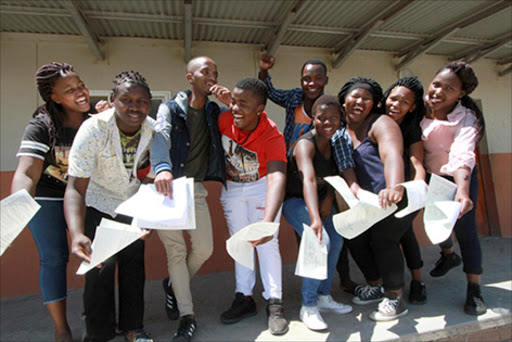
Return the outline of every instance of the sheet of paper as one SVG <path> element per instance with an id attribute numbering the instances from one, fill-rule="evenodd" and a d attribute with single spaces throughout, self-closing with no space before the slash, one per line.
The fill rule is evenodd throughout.
<path id="1" fill-rule="evenodd" d="M 83 261 L 76 273 L 78 275 L 82 275 L 89 271 L 144 235 L 143 231 L 138 226 L 125 224 L 103 218 L 96 230 L 95 238 L 91 245 L 92 251 L 90 263 Z"/>
<path id="2" fill-rule="evenodd" d="M 406 191 L 408 203 L 407 207 L 396 213 L 395 212 L 395 217 L 400 218 L 404 217 L 424 207 L 426 203 L 427 193 L 427 184 L 423 181 L 418 180 L 416 181 L 411 181 L 398 184 L 404 187 Z"/>
<path id="3" fill-rule="evenodd" d="M 254 271 L 254 247 L 247 241 L 253 241 L 258 240 L 264 237 L 270 236 L 275 234 L 279 226 L 279 223 L 259 222 L 247 226 L 237 232 L 226 241 L 226 248 L 229 255 L 240 264 Z"/>
<path id="4" fill-rule="evenodd" d="M 442 177 L 433 174 L 430 181 L 428 190 L 424 215 L 424 225 L 426 234 L 433 244 L 437 244 L 444 241 L 450 236 L 461 209 L 460 203 L 453 201 L 457 188 L 456 184 Z"/>
<path id="5" fill-rule="evenodd" d="M 37 212 L 40 208 L 40 206 L 30 195 L 24 188 L 11 195 L 3 199 L 0 203 L 0 220 L 1 224 L 0 237 L 0 257 L 20 233 Z"/>
<path id="6" fill-rule="evenodd" d="M 346 211 L 333 216 L 333 223 L 337 232 L 345 238 L 352 239 L 356 237 L 364 232 L 376 223 L 390 215 L 397 210 L 397 206 L 394 204 L 389 205 L 386 209 L 380 208 L 377 195 L 365 190 L 361 189 L 358 192 L 359 202 L 352 208 Z"/>
<path id="7" fill-rule="evenodd" d="M 298 257 L 296 265 L 295 274 L 297 276 L 323 280 L 327 278 L 327 260 L 328 252 L 326 242 L 326 233 L 324 228 L 322 228 L 322 243 L 318 243 L 318 239 L 313 230 L 305 224 L 303 224 L 303 232 L 299 249 Z"/>
<path id="8" fill-rule="evenodd" d="M 153 184 L 141 185 L 138 192 L 126 201 L 120 204 L 116 210 L 117 213 L 134 217 L 134 224 L 144 228 L 170 230 L 175 229 L 182 230 L 195 229 L 194 183 L 192 178 L 182 177 L 173 181 L 173 199 L 158 193 Z"/>
<path id="9" fill-rule="evenodd" d="M 345 180 L 342 177 L 338 176 L 330 176 L 328 177 L 324 177 L 324 180 L 331 184 L 334 188 L 343 198 L 350 208 L 356 206 L 359 201 L 353 194 Z"/>

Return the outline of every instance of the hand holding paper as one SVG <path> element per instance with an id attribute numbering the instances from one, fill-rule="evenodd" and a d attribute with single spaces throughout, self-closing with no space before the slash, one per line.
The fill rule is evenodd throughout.
<path id="1" fill-rule="evenodd" d="M 76 273 L 78 275 L 82 275 L 89 271 L 141 237 L 146 233 L 136 226 L 125 224 L 103 218 L 102 220 L 97 228 L 94 240 L 92 243 L 92 248 L 91 261 L 89 262 L 83 261 Z"/>
<path id="2" fill-rule="evenodd" d="M 407 207 L 394 214 L 396 218 L 400 218 L 404 217 L 424 207 L 426 202 L 427 194 L 427 184 L 423 181 L 417 180 L 419 181 L 411 181 L 397 184 L 404 187 L 406 191 L 408 203 Z"/>
<path id="3" fill-rule="evenodd" d="M 358 190 L 358 196 L 359 200 L 353 195 L 345 181 L 340 176 L 334 176 L 323 178 L 327 181 L 336 189 L 349 205 L 351 209 L 333 216 L 334 227 L 339 234 L 348 239 L 354 238 L 361 234 L 375 224 L 393 213 L 398 207 L 394 204 L 389 205 L 384 209 L 380 207 L 378 195 L 362 189 Z"/>
<path id="4" fill-rule="evenodd" d="M 260 222 L 249 225 L 242 229 L 232 236 L 226 241 L 226 248 L 229 255 L 240 264 L 254 271 L 254 248 L 250 242 L 258 240 L 264 237 L 273 236 L 276 232 L 279 226 L 279 223 L 269 222 Z"/>
<path id="5" fill-rule="evenodd" d="M 456 184 L 442 177 L 432 174 L 427 195 L 424 217 L 424 224 L 426 234 L 433 244 L 436 244 L 444 241 L 449 237 L 456 222 L 461 209 L 460 203 L 453 201 L 457 188 Z"/>

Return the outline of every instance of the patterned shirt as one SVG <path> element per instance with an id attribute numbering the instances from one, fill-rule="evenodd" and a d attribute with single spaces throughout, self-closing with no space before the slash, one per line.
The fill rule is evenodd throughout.
<path id="1" fill-rule="evenodd" d="M 70 152 L 68 174 L 73 177 L 84 178 L 90 178 L 89 184 L 86 195 L 86 205 L 115 217 L 115 210 L 118 205 L 136 193 L 140 185 L 140 181 L 137 176 L 137 170 L 147 161 L 147 157 L 154 132 L 154 120 L 149 117 L 142 123 L 140 140 L 136 150 L 134 161 L 135 167 L 128 173 L 124 164 L 122 146 L 119 132 L 115 118 L 114 108 L 95 115 L 82 124 L 76 136 Z"/>

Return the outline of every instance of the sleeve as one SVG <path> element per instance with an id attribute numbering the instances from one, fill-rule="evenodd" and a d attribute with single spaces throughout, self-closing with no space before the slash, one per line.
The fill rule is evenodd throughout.
<path id="1" fill-rule="evenodd" d="M 475 125 L 476 119 L 474 115 L 468 114 L 461 122 L 460 126 L 456 134 L 453 142 L 450 148 L 448 163 L 444 165 L 440 168 L 441 173 L 453 176 L 454 171 L 462 167 L 468 167 L 471 171 L 475 167 L 476 161 L 475 153 L 477 132 Z"/>
<path id="2" fill-rule="evenodd" d="M 171 115 L 169 107 L 163 102 L 159 107 L 157 113 L 157 118 L 155 126 L 155 134 L 151 146 L 150 157 L 150 161 L 156 175 L 163 170 L 172 171 L 172 165 L 169 152 L 171 147 L 170 133 L 172 128 L 171 121 Z"/>
<path id="3" fill-rule="evenodd" d="M 402 130 L 402 133 L 404 142 L 404 146 L 407 148 L 411 146 L 413 144 L 417 142 L 422 140 L 421 136 L 422 134 L 421 127 L 418 125 L 411 125 L 411 127 L 407 130 L 406 131 Z"/>
<path id="4" fill-rule="evenodd" d="M 268 96 L 271 101 L 282 107 L 286 107 L 289 100 L 293 98 L 294 93 L 294 89 L 288 90 L 275 89 L 272 83 L 270 74 L 268 76 L 264 81 L 264 82 L 267 86 L 268 90 Z"/>
<path id="5" fill-rule="evenodd" d="M 46 154 L 50 151 L 49 140 L 48 127 L 44 122 L 42 118 L 36 118 L 32 119 L 25 129 L 19 149 L 16 157 L 27 156 L 45 160 Z"/>
<path id="6" fill-rule="evenodd" d="M 276 134 L 271 137 L 266 141 L 264 150 L 264 154 L 266 162 L 267 163 L 271 161 L 282 161 L 287 163 L 286 147 L 283 135 L 276 130 Z"/>
<path id="7" fill-rule="evenodd" d="M 337 130 L 331 139 L 332 152 L 340 175 L 345 169 L 356 167 L 352 157 L 352 144 L 351 139 L 348 133 L 345 128 L 341 128 Z"/>
<path id="8" fill-rule="evenodd" d="M 104 139 L 101 129 L 98 124 L 99 120 L 91 118 L 83 123 L 79 129 L 76 135 L 71 148 L 68 163 L 68 175 L 79 178 L 90 178 L 96 169 L 97 165 L 97 156 L 102 152 L 101 144 Z"/>

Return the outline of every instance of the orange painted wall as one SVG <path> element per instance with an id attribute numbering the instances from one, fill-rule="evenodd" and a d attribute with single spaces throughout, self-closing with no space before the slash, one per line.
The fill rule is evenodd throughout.
<path id="1" fill-rule="evenodd" d="M 36 247 L 29 230 L 25 229 L 0 259 L 0 297 L 11 297 L 39 293 L 38 275 L 39 261 Z M 512 154 L 507 152 L 502 154 L 491 154 L 490 159 L 502 236 L 512 236 Z M 210 181 L 206 186 L 209 192 L 208 201 L 212 218 L 214 234 L 214 252 L 212 257 L 204 264 L 199 273 L 208 273 L 232 270 L 234 266 L 233 261 L 225 251 L 225 242 L 229 236 L 219 199 L 222 185 Z M 146 275 L 149 280 L 161 279 L 167 276 L 165 251 L 157 235 L 154 234 L 148 238 L 146 245 Z M 296 240 L 292 229 L 283 218 L 279 236 L 283 262 L 286 264 L 295 262 L 297 253 Z M 78 288 L 83 287 L 83 277 L 74 275 L 79 265 L 78 261 L 71 258 L 68 268 L 68 288 Z M 3 198 L 9 195 L 13 171 L 0 172 L 0 197 Z M 430 242 L 424 232 L 422 221 L 422 213 L 414 220 L 414 230 L 421 246 L 428 246 Z"/>
<path id="2" fill-rule="evenodd" d="M 496 202 L 498 210 L 498 213 L 502 236 L 512 236 L 512 153 L 490 154 L 490 162 L 493 175 L 494 186 L 496 197 Z"/>

